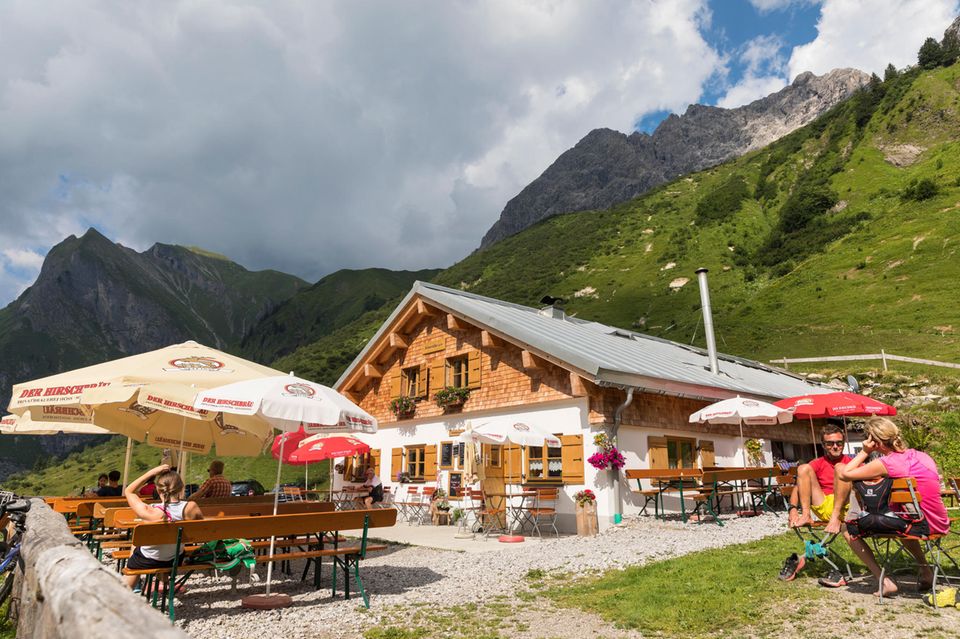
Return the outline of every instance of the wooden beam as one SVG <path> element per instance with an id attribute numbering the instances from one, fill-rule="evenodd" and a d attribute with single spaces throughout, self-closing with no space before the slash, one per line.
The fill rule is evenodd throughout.
<path id="1" fill-rule="evenodd" d="M 542 368 L 541 361 L 536 355 L 529 351 L 523 350 L 521 353 L 523 369 L 528 370 L 536 370 Z"/>
<path id="2" fill-rule="evenodd" d="M 575 397 L 583 397 L 588 395 L 587 382 L 585 379 L 575 372 L 570 372 L 571 395 Z"/>
<path id="3" fill-rule="evenodd" d="M 431 316 L 435 314 L 434 309 L 425 304 L 423 300 L 417 300 L 416 308 L 419 315 L 424 315 Z"/>
<path id="4" fill-rule="evenodd" d="M 352 401 L 358 404 L 362 399 L 365 393 L 362 393 L 357 390 L 346 390 L 345 395 Z"/>
<path id="5" fill-rule="evenodd" d="M 481 343 L 482 347 L 490 349 L 497 349 L 503 347 L 503 341 L 499 338 L 485 330 L 481 332 Z"/>
<path id="6" fill-rule="evenodd" d="M 391 332 L 388 339 L 390 347 L 398 349 L 404 349 L 408 348 L 408 343 L 404 337 L 399 334 L 395 332 Z"/>
<path id="7" fill-rule="evenodd" d="M 447 325 L 448 330 L 466 330 L 468 326 L 452 314 L 448 313 L 446 317 Z"/>
<path id="8" fill-rule="evenodd" d="M 364 365 L 364 376 L 368 378 L 382 378 L 382 372 L 377 366 L 368 363 Z"/>

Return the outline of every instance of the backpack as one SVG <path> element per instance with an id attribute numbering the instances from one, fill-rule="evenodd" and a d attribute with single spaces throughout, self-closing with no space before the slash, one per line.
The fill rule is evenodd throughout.
<path id="1" fill-rule="evenodd" d="M 212 563 L 217 570 L 234 574 L 238 572 L 241 564 L 250 570 L 256 565 L 256 557 L 250 541 L 246 539 L 226 539 L 208 542 L 194 551 L 190 558 L 192 563 Z"/>

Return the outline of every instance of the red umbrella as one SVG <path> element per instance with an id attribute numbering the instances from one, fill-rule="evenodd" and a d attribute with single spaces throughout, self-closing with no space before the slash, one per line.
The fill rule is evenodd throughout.
<path id="1" fill-rule="evenodd" d="M 774 405 L 792 412 L 795 417 L 807 417 L 810 421 L 812 441 L 816 453 L 816 437 L 813 430 L 813 418 L 884 415 L 889 416 L 896 415 L 896 408 L 869 397 L 845 391 L 839 391 L 830 393 L 806 395 L 788 398 L 774 402 Z M 844 418 L 844 437 L 846 440 L 846 423 Z"/>
<path id="2" fill-rule="evenodd" d="M 843 391 L 821 394 L 814 394 L 788 398 L 774 402 L 775 406 L 791 411 L 795 417 L 820 418 L 835 416 L 863 416 L 880 415 L 891 416 L 897 414 L 896 408 L 872 398 L 850 392 Z"/>
<path id="3" fill-rule="evenodd" d="M 290 463 L 307 463 L 342 457 L 346 457 L 369 452 L 372 447 L 356 438 L 349 436 L 330 436 L 332 437 L 314 438 L 300 445 L 289 457 Z"/>
<path id="4" fill-rule="evenodd" d="M 300 444 L 309 436 L 304 430 L 302 425 L 297 432 L 285 432 L 275 437 L 271 450 L 273 458 L 281 461 L 286 464 L 299 465 L 305 464 L 308 462 L 294 462 L 290 460 L 290 457 Z M 283 450 L 284 458 L 281 460 L 281 450 Z"/>

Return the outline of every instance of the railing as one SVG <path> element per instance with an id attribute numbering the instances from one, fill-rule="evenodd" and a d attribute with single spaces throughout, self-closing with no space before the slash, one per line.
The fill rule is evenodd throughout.
<path id="1" fill-rule="evenodd" d="M 789 369 L 789 363 L 806 363 L 848 361 L 882 360 L 884 371 L 888 370 L 888 361 L 893 361 L 960 369 L 960 364 L 927 359 L 902 356 L 886 353 L 882 348 L 880 354 L 849 355 L 796 358 L 783 358 L 770 360 L 770 363 L 783 364 L 785 369 Z"/>

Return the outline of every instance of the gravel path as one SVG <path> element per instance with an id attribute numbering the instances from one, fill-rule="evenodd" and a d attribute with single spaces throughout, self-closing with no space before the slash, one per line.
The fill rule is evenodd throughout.
<path id="1" fill-rule="evenodd" d="M 528 540 L 524 549 L 497 550 L 495 540 L 481 541 L 495 549 L 487 553 L 465 553 L 408 546 L 392 546 L 389 550 L 369 555 L 360 568 L 365 587 L 371 595 L 371 611 L 363 610 L 361 598 L 331 599 L 329 585 L 316 592 L 294 578 L 281 581 L 275 590 L 292 595 L 294 606 L 280 611 L 241 610 L 238 599 L 247 594 L 263 592 L 263 585 L 240 585 L 237 593 L 230 593 L 228 578 L 192 577 L 188 594 L 178 601 L 178 623 L 190 636 L 206 639 L 279 636 L 286 637 L 325 637 L 341 639 L 362 637 L 363 631 L 378 624 L 396 605 L 433 605 L 446 606 L 491 600 L 495 596 L 523 591 L 524 577 L 533 569 L 579 575 L 588 571 L 600 571 L 674 557 L 695 551 L 750 541 L 784 531 L 784 518 L 768 515 L 759 517 L 729 519 L 723 528 L 707 522 L 702 525 L 658 522 L 648 518 L 630 520 L 594 538 L 571 537 L 539 541 Z M 323 581 L 329 584 L 330 566 L 325 564 Z M 294 564 L 294 574 L 298 578 L 303 564 Z"/>

